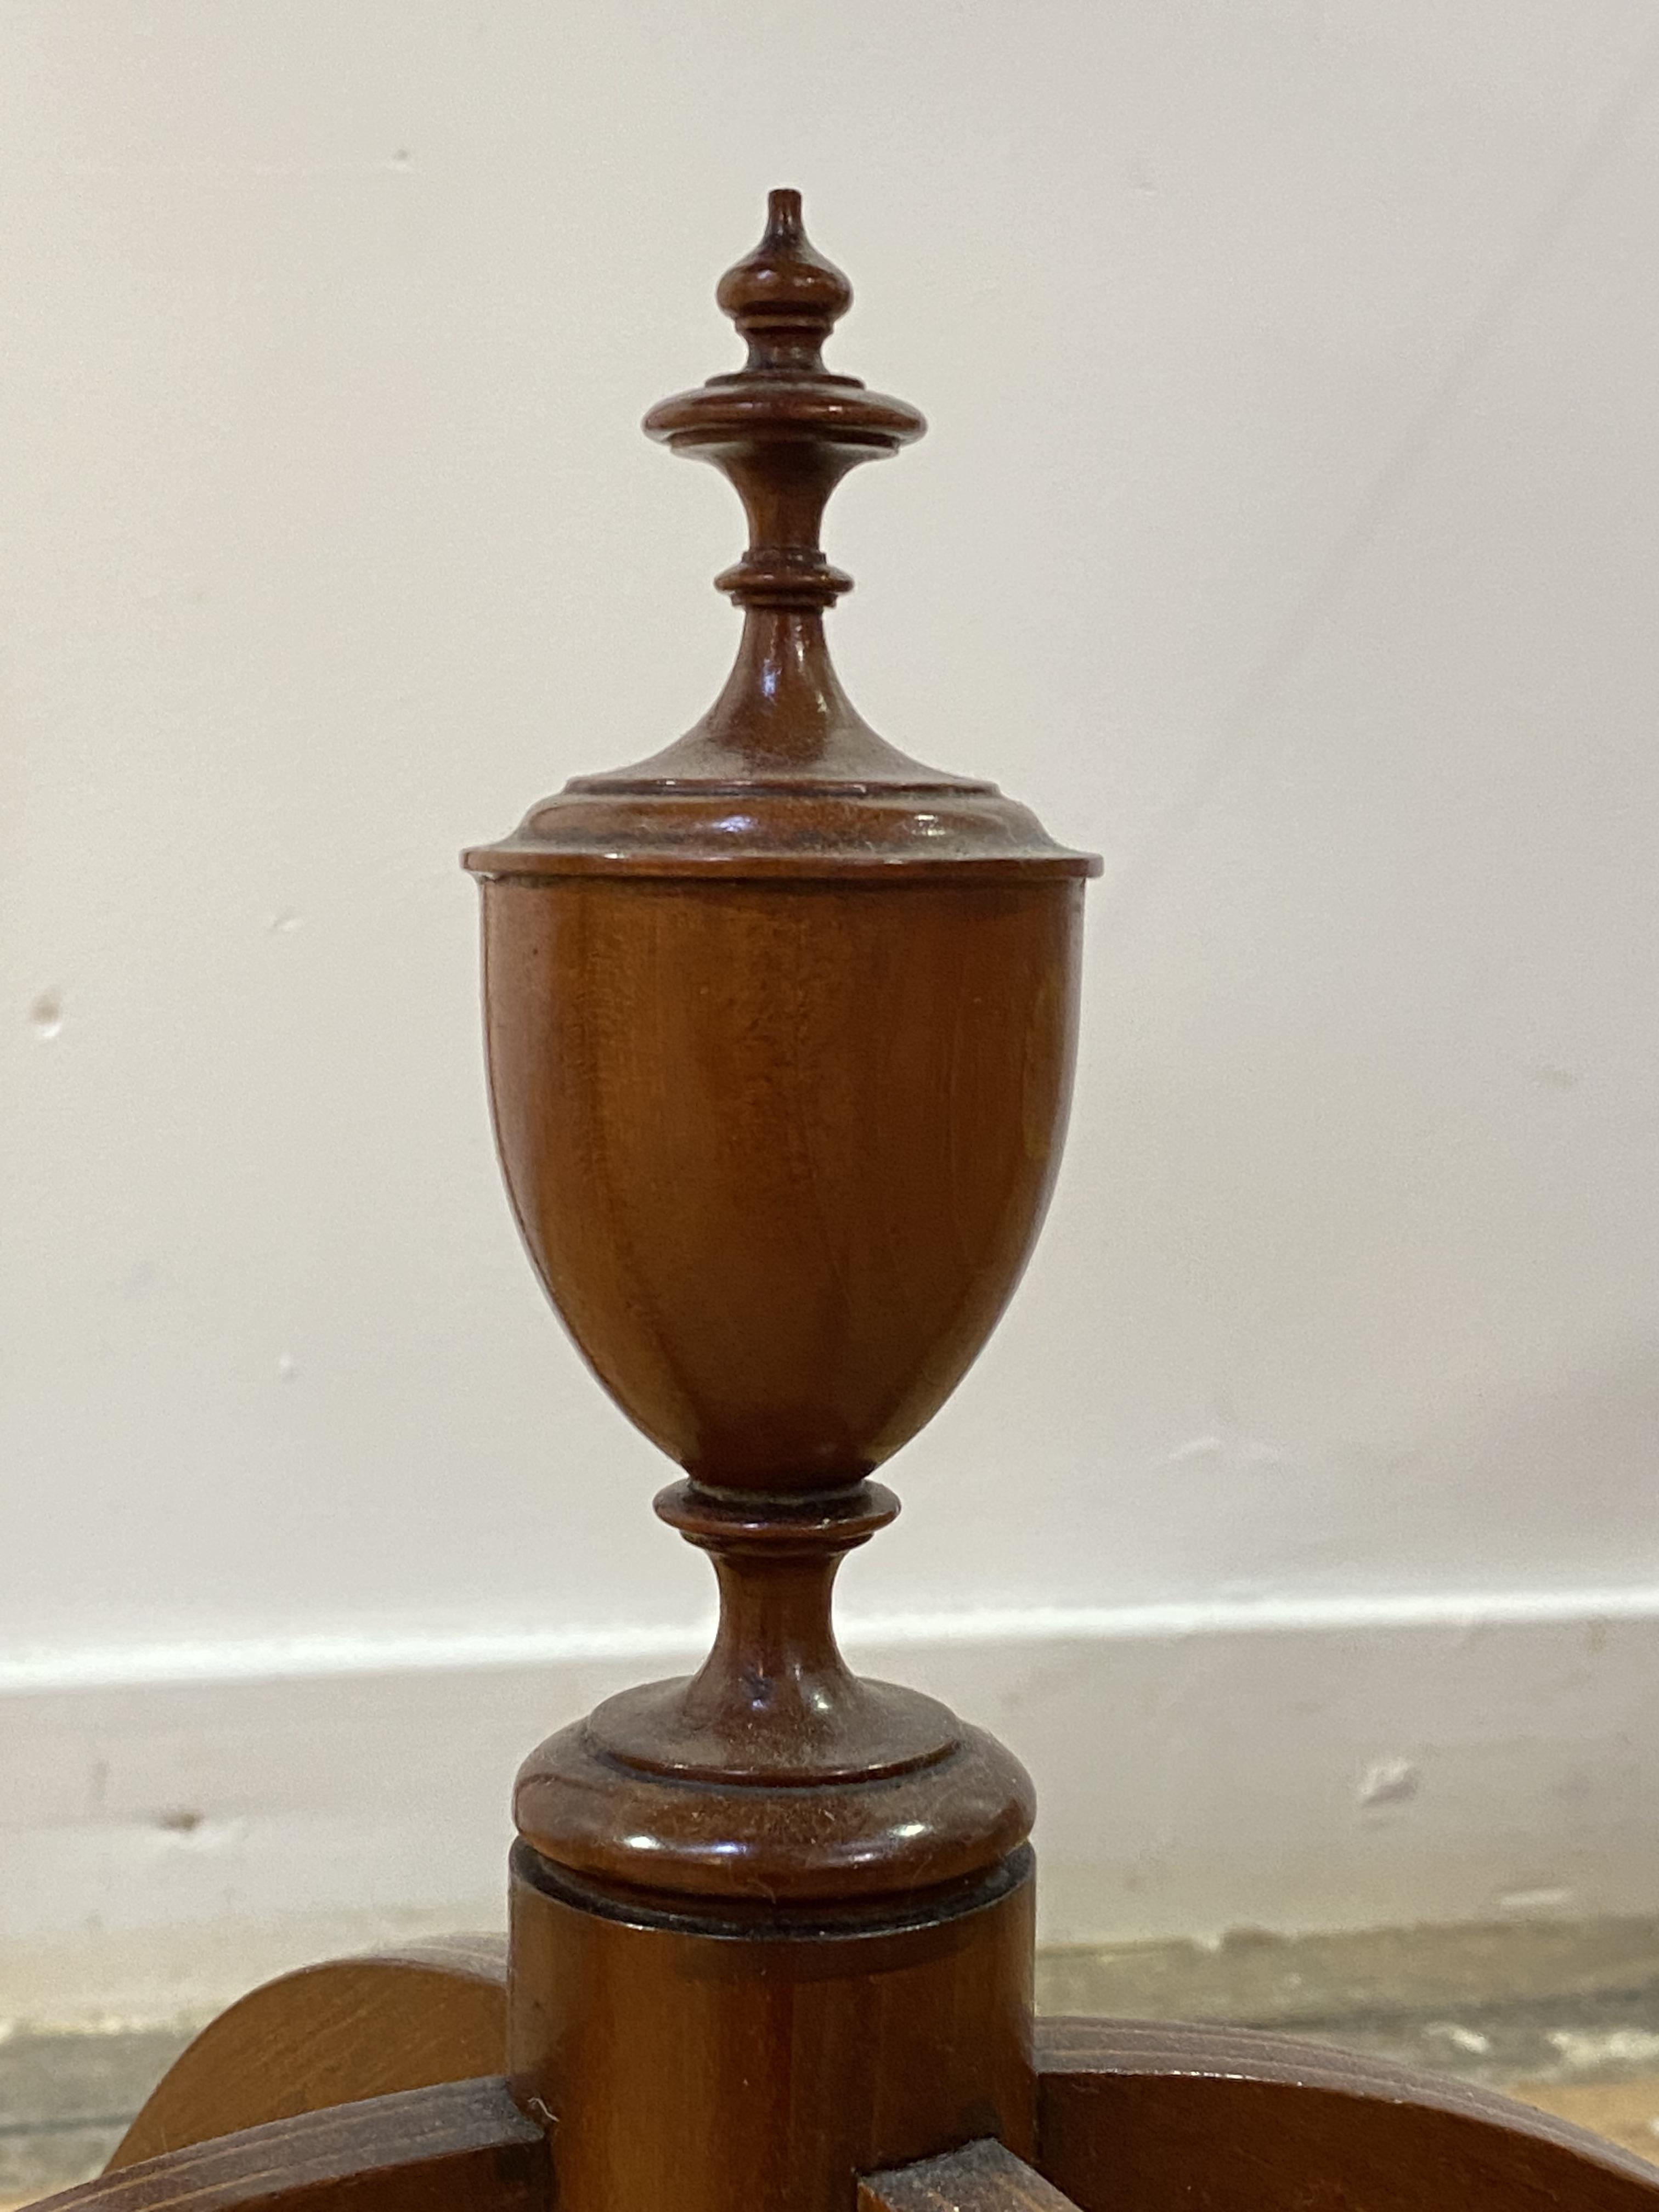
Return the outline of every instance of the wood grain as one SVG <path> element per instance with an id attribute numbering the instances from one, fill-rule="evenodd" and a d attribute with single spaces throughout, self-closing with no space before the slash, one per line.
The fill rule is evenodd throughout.
<path id="1" fill-rule="evenodd" d="M 544 2212 L 550 2188 L 544 2133 L 521 2115 L 500 2076 L 390 2095 L 260 2126 L 142 2161 L 41 2202 L 52 2212 Z"/>
<path id="2" fill-rule="evenodd" d="M 514 1856 L 511 2075 L 521 2103 L 537 2098 L 556 2114 L 560 2206 L 605 2212 L 729 2212 L 733 2204 L 772 2208 L 772 2212 L 849 2212 L 856 2174 L 909 2161 L 993 2132 L 1024 2152 L 1035 2139 L 1029 2033 L 1033 1902 L 1030 1875 L 989 1903 L 951 1914 L 933 1896 L 913 1899 L 908 1924 L 817 1923 L 783 1910 L 726 1925 L 611 1907 L 532 1866 L 522 1844 Z"/>
<path id="3" fill-rule="evenodd" d="M 857 1483 L 906 1443 L 941 1406 L 984 1344 L 1024 1267 L 1052 1189 L 1073 1075 L 1081 896 L 1075 882 L 967 885 L 913 878 L 872 886 L 578 878 L 487 884 L 483 911 L 489 1076 L 501 1158 L 520 1226 L 545 1288 L 598 1377 L 644 1432 L 702 1484 L 723 1491 L 825 1493 Z"/>
<path id="4" fill-rule="evenodd" d="M 837 1560 L 896 1510 L 871 1474 L 934 1414 L 982 1348 L 1029 1258 L 1054 1180 L 1073 1075 L 1084 878 L 1097 870 L 988 782 L 928 768 L 887 743 L 856 713 L 830 666 L 823 617 L 848 584 L 818 544 L 824 502 L 846 472 L 921 434 L 917 410 L 823 364 L 821 347 L 852 290 L 805 239 L 797 193 L 773 194 L 764 236 L 719 289 L 749 349 L 745 364 L 653 410 L 650 434 L 724 471 L 743 499 L 750 544 L 719 583 L 744 611 L 737 660 L 720 697 L 684 737 L 643 762 L 572 781 L 506 839 L 465 855 L 483 886 L 485 1021 L 492 1104 L 503 1174 L 532 1261 L 573 1339 L 622 1410 L 686 1474 L 658 1509 L 714 1560 L 722 1596 L 716 1647 L 697 1676 L 627 1692 L 531 1753 L 516 1788 L 508 2047 L 515 2089 L 556 2111 L 562 2212 L 721 2212 L 734 2201 L 791 2212 L 847 2212 L 855 2175 L 997 2132 L 1018 2152 L 1031 2140 L 1030 1781 L 1011 1753 L 928 1698 L 853 1676 L 834 1643 L 830 1590 Z"/>
<path id="5" fill-rule="evenodd" d="M 1583 2130 L 1484 2089 L 1258 2031 L 1061 2018 L 1038 2023 L 1038 2165 L 1085 2212 L 1656 2212 L 1659 2171 Z"/>
<path id="6" fill-rule="evenodd" d="M 219 2015 L 184 2051 L 148 2099 L 109 2162 L 110 2172 L 225 2134 L 333 2106 L 501 2071 L 505 2064 L 506 1945 L 501 1936 L 456 1936 L 396 1952 L 320 1963 L 276 1979 L 251 1992 Z"/>

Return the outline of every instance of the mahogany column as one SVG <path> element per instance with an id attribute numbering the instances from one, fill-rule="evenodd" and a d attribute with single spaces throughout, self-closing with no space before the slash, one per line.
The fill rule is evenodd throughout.
<path id="1" fill-rule="evenodd" d="M 851 707 L 827 659 L 823 614 L 850 585 L 818 547 L 823 505 L 842 475 L 921 434 L 916 411 L 823 368 L 819 349 L 851 289 L 805 240 L 797 194 L 776 192 L 762 245 L 722 280 L 718 299 L 750 345 L 746 366 L 658 406 L 647 431 L 722 468 L 744 498 L 751 544 L 719 583 L 744 611 L 738 659 L 720 698 L 684 738 L 639 765 L 577 781 L 466 864 L 483 879 L 489 1065 L 501 1163 L 532 1261 L 579 1347 L 616 1401 L 685 1472 L 657 1510 L 714 1560 L 723 1607 L 716 1645 L 699 1674 L 617 1696 L 532 1754 L 517 1784 L 509 1994 L 509 2070 L 526 2110 L 551 2118 L 561 2212 L 849 2212 L 855 2178 L 993 2134 L 1018 2153 L 1033 2148 L 1031 1785 L 1010 1753 L 929 1698 L 850 1674 L 830 1630 L 830 1586 L 839 1559 L 893 1517 L 897 1502 L 871 1474 L 936 1411 L 979 1351 L 1023 1268 L 1049 1194 L 1072 1079 L 1082 878 L 1094 869 L 990 785 L 931 770 L 887 745 Z"/>

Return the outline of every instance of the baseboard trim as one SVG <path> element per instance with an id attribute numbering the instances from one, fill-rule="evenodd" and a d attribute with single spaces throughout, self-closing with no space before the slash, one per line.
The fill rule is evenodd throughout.
<path id="1" fill-rule="evenodd" d="M 698 1656 L 706 1649 L 712 1620 L 659 1626 L 629 1624 L 549 1629 L 345 1632 L 0 1650 L 0 1697 L 27 1692 L 526 1667 L 538 1668 L 617 1660 L 636 1665 Z M 1659 1618 L 1659 1586 L 1647 1585 L 1487 1592 L 1379 1593 L 1080 1607 L 989 1607 L 837 1616 L 845 1643 L 873 1648 L 967 1644 L 1020 1645 L 1077 1639 L 1127 1641 L 1205 1634 L 1249 1634 Z"/>
<path id="2" fill-rule="evenodd" d="M 1659 1911 L 1654 1808 L 1659 1761 L 1659 1590 L 1620 1589 L 1114 1609 L 1000 1611 L 852 1620 L 844 1641 L 861 1668 L 918 1683 L 1005 1737 L 1037 1778 L 1042 1933 L 1053 1944 L 1558 1917 L 1590 1918 Z M 538 1737 L 641 1674 L 674 1671 L 702 1650 L 705 1631 L 684 1626 L 550 1636 L 338 1637 L 15 1654 L 0 1664 L 0 2016 L 53 2026 L 189 2015 L 307 1956 L 501 1918 L 512 1772 Z"/>

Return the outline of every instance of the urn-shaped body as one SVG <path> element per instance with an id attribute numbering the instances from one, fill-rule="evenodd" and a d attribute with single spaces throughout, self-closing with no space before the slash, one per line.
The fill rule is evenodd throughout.
<path id="1" fill-rule="evenodd" d="M 941 1404 L 981 1348 L 1020 1273 L 1044 1212 L 1059 1153 L 1073 1061 L 1081 879 L 1074 873 L 983 879 L 926 868 L 756 879 L 596 873 L 498 877 L 485 885 L 486 1012 L 492 1097 L 502 1165 L 520 1225 L 546 1289 L 592 1369 L 639 1427 L 700 1481 L 725 1489 L 815 1490 L 856 1481 L 908 1440 Z"/>

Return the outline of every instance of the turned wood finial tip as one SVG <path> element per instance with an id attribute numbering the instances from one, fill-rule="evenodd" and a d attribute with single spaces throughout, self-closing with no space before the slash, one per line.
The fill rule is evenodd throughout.
<path id="1" fill-rule="evenodd" d="M 767 228 L 757 248 L 725 273 L 717 289 L 717 301 L 750 345 L 749 372 L 822 374 L 821 345 L 852 302 L 852 286 L 843 273 L 812 247 L 803 228 L 800 191 L 780 186 L 769 193 Z"/>

